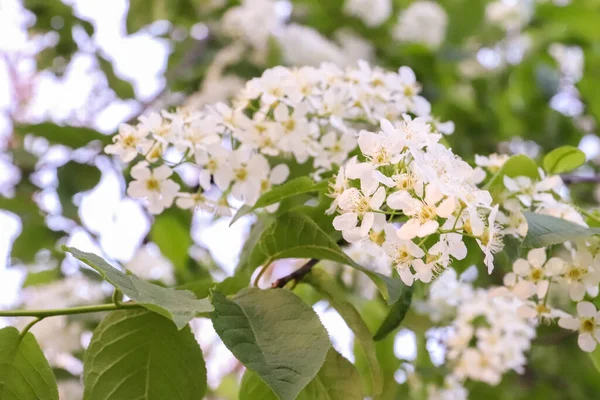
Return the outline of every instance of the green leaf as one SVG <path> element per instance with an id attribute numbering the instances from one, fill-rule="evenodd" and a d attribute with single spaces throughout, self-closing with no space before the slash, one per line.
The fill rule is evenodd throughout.
<path id="1" fill-rule="evenodd" d="M 162 254 L 172 262 L 178 276 L 186 276 L 188 272 L 187 268 L 189 256 L 189 249 L 192 244 L 190 232 L 191 224 L 191 215 L 182 215 L 181 210 L 175 209 L 170 209 L 157 216 L 151 228 L 150 235 L 150 239 L 157 244 Z"/>
<path id="2" fill-rule="evenodd" d="M 126 80 L 123 79 L 117 76 L 112 63 L 101 55 L 98 53 L 96 54 L 99 66 L 102 71 L 105 75 L 109 86 L 115 93 L 119 98 L 124 99 L 130 99 L 135 98 L 135 92 L 132 84 Z"/>
<path id="3" fill-rule="evenodd" d="M 304 176 L 289 181 L 281 185 L 275 187 L 261 196 L 253 206 L 247 206 L 241 207 L 232 220 L 230 224 L 231 225 L 243 216 L 248 214 L 257 209 L 265 207 L 279 202 L 285 199 L 306 193 L 324 191 L 327 187 L 329 181 L 323 181 L 316 184 L 311 178 Z"/>
<path id="4" fill-rule="evenodd" d="M 161 316 L 142 309 L 135 310 L 121 310 L 110 313 L 95 329 L 91 342 L 84 358 L 84 400 L 117 400 L 132 399 L 155 400 L 165 399 L 174 400 L 183 400 L 202 399 L 206 391 L 206 370 L 202 352 L 191 330 L 188 326 L 178 331 L 169 321 Z"/>
<path id="5" fill-rule="evenodd" d="M 184 328 L 191 319 L 212 311 L 213 307 L 208 299 L 197 299 L 191 292 L 166 288 L 144 281 L 132 275 L 127 275 L 111 266 L 106 261 L 94 254 L 83 252 L 74 248 L 63 246 L 64 250 L 70 253 L 76 258 L 94 269 L 106 280 L 135 302 L 152 311 L 172 320 L 179 329 Z"/>
<path id="6" fill-rule="evenodd" d="M 524 214 L 528 224 L 528 231 L 526 236 L 523 241 L 522 246 L 527 247 L 539 248 L 551 245 L 588 237 L 595 235 L 600 234 L 600 228 L 587 228 L 569 221 L 551 216 L 525 211 Z"/>
<path id="7" fill-rule="evenodd" d="M 188 0 L 156 0 L 149 2 L 146 0 L 130 0 L 126 23 L 127 32 L 131 34 L 146 26 L 157 20 L 168 20 L 172 25 L 176 26 L 189 27 L 198 22 L 199 18 L 194 7 L 195 2 Z"/>
<path id="8" fill-rule="evenodd" d="M 59 268 L 53 268 L 51 269 L 44 270 L 37 272 L 29 272 L 26 277 L 22 285 L 23 288 L 34 286 L 43 285 L 53 282 L 61 278 L 61 272 Z"/>
<path id="9" fill-rule="evenodd" d="M 53 231 L 48 228 L 41 217 L 37 216 L 34 218 L 22 218 L 22 231 L 13 243 L 11 250 L 11 257 L 16 259 L 25 264 L 30 264 L 34 263 L 36 253 L 40 250 L 44 249 L 53 250 L 58 240 L 63 237 L 64 233 Z"/>
<path id="10" fill-rule="evenodd" d="M 0 400 L 35 400 L 39 399 L 50 400 L 58 400 L 58 390 L 55 377 L 41 349 L 34 336 L 28 332 L 22 338 L 15 327 L 8 327 L 0 330 Z"/>
<path id="11" fill-rule="evenodd" d="M 543 160 L 543 167 L 546 172 L 550 174 L 558 174 L 574 170 L 584 164 L 586 160 L 585 153 L 573 146 L 563 146 L 552 151 L 545 156 Z"/>
<path id="12" fill-rule="evenodd" d="M 502 167 L 490 180 L 484 187 L 491 192 L 502 191 L 503 185 L 503 180 L 504 176 L 512 177 L 523 176 L 527 176 L 534 179 L 539 179 L 539 174 L 537 164 L 532 159 L 525 155 L 515 155 L 506 161 Z"/>
<path id="13" fill-rule="evenodd" d="M 95 140 L 99 141 L 104 145 L 110 144 L 112 140 L 111 136 L 105 135 L 90 128 L 70 126 L 62 126 L 48 122 L 43 123 L 28 125 L 19 125 L 15 126 L 14 130 L 17 135 L 24 136 L 30 134 L 47 139 L 52 145 L 59 144 L 74 148 L 80 148 Z"/>
<path id="14" fill-rule="evenodd" d="M 346 295 L 332 278 L 324 271 L 320 269 L 313 269 L 311 273 L 306 276 L 305 281 L 316 289 L 320 293 L 327 298 L 331 306 L 336 309 L 345 321 L 350 329 L 354 332 L 356 338 L 360 343 L 369 363 L 369 371 L 372 393 L 376 397 L 383 391 L 383 385 L 382 372 L 379 364 L 377 360 L 375 345 L 372 334 L 355 307 L 346 299 Z"/>
<path id="15" fill-rule="evenodd" d="M 260 290 L 248 287 L 229 300 L 219 292 L 213 292 L 212 300 L 215 310 L 211 315 L 214 328 L 228 349 L 250 370 L 254 371 L 273 391 L 280 400 L 294 400 L 316 375 L 324 362 L 330 343 L 327 333 L 313 309 L 290 291 L 283 289 Z"/>
<path id="16" fill-rule="evenodd" d="M 377 286 L 385 299 L 392 303 L 398 299 L 403 285 L 400 280 L 387 277 L 369 270 L 359 265 L 343 252 L 334 240 L 325 232 L 308 216 L 295 212 L 288 212 L 277 217 L 277 219 L 264 229 L 245 266 L 250 272 L 260 265 L 267 265 L 275 260 L 289 258 L 313 258 L 321 260 L 329 260 L 348 265 L 361 271 L 368 275 Z"/>
<path id="17" fill-rule="evenodd" d="M 270 68 L 275 66 L 282 65 L 284 56 L 281 46 L 279 42 L 275 37 L 271 35 L 267 41 L 267 53 L 265 63 L 266 66 Z"/>
<path id="18" fill-rule="evenodd" d="M 360 378 L 356 369 L 350 362 L 332 348 L 327 353 L 325 362 L 315 377 L 299 394 L 296 400 L 363 400 Z M 239 392 L 239 400 L 276 400 L 277 398 L 269 388 L 256 374 L 248 369 L 244 374 Z"/>
<path id="19" fill-rule="evenodd" d="M 78 209 L 72 201 L 73 196 L 78 193 L 88 191 L 92 189 L 99 183 L 101 176 L 101 171 L 95 166 L 70 161 L 57 169 L 57 173 L 58 185 L 57 192 L 62 208 L 62 212 L 65 217 L 75 220 L 79 218 L 78 213 Z"/>
<path id="20" fill-rule="evenodd" d="M 394 377 L 401 364 L 400 360 L 394 355 L 394 345 L 395 339 L 394 335 L 388 335 L 385 339 L 375 342 L 376 352 L 378 363 L 382 371 L 383 391 L 379 398 L 382 399 L 401 399 L 404 397 L 398 397 L 399 388 L 406 385 L 399 386 Z M 387 313 L 387 307 L 378 299 L 374 299 L 366 302 L 361 302 L 359 310 L 364 321 L 371 331 L 375 331 L 382 323 Z M 370 387 L 370 380 L 368 379 L 371 368 L 370 366 L 371 362 L 369 357 L 365 353 L 361 345 L 355 340 L 354 350 L 355 360 L 355 366 L 361 375 L 365 387 Z"/>
<path id="21" fill-rule="evenodd" d="M 402 294 L 396 303 L 393 304 L 384 320 L 378 329 L 374 337 L 374 340 L 379 341 L 385 338 L 388 334 L 396 329 L 403 321 L 411 305 L 413 293 L 413 287 L 405 286 L 402 291 Z"/>

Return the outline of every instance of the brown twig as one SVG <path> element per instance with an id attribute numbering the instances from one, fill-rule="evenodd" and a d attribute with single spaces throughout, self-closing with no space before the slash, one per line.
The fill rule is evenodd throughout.
<path id="1" fill-rule="evenodd" d="M 600 183 L 600 175 L 586 176 L 566 174 L 565 175 L 561 175 L 563 182 L 567 185 L 586 183 Z"/>
<path id="2" fill-rule="evenodd" d="M 299 280 L 311 271 L 311 269 L 321 260 L 315 259 L 311 259 L 298 269 L 288 275 L 281 278 L 272 283 L 271 288 L 283 288 L 288 282 L 293 281 L 297 281 Z"/>

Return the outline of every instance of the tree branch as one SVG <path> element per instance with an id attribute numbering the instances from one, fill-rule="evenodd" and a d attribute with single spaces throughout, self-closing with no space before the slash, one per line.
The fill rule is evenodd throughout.
<path id="1" fill-rule="evenodd" d="M 586 183 L 600 183 L 600 175 L 586 176 L 579 175 L 565 174 L 566 175 L 561 175 L 563 182 L 567 185 Z"/>
<path id="2" fill-rule="evenodd" d="M 271 288 L 283 288 L 288 282 L 293 281 L 297 281 L 299 280 L 311 271 L 311 270 L 320 260 L 316 259 L 312 259 L 307 262 L 301 267 L 288 275 L 281 278 L 272 283 Z"/>
<path id="3" fill-rule="evenodd" d="M 125 309 L 138 308 L 143 307 L 139 304 L 133 303 L 122 303 L 118 305 L 112 303 L 110 304 L 103 304 L 59 309 L 37 310 L 0 310 L 0 317 L 36 317 L 40 319 L 48 317 L 64 315 L 70 315 L 110 311 Z"/>

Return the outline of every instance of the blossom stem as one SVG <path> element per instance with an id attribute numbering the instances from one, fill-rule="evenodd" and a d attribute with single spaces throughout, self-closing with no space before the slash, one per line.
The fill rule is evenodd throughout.
<path id="1" fill-rule="evenodd" d="M 28 324 L 27 324 L 23 330 L 20 334 L 20 336 L 21 338 L 25 336 L 33 326 L 44 319 L 44 317 L 38 317 L 36 318 Z"/>
<path id="2" fill-rule="evenodd" d="M 600 219 L 598 217 L 584 209 L 580 207 L 576 207 L 579 212 L 585 216 L 595 221 L 600 223 Z"/>
<path id="3" fill-rule="evenodd" d="M 260 281 L 260 280 L 266 271 L 267 271 L 271 264 L 271 262 L 272 261 L 268 260 L 267 261 L 261 269 L 257 275 L 253 283 L 253 285 L 257 288 Z"/>
<path id="4" fill-rule="evenodd" d="M 130 309 L 143 307 L 139 304 L 133 303 L 122 303 L 118 305 L 112 303 L 108 304 L 104 304 L 57 309 L 37 310 L 0 310 L 0 317 L 36 317 L 41 320 L 42 319 L 48 317 L 64 315 L 72 315 L 119 310 L 122 309 Z"/>
<path id="5" fill-rule="evenodd" d="M 312 259 L 307 262 L 301 267 L 290 274 L 273 282 L 271 288 L 283 288 L 288 282 L 293 281 L 297 281 L 303 277 L 310 272 L 315 265 L 321 261 L 317 259 Z"/>
<path id="6" fill-rule="evenodd" d="M 115 288 L 114 292 L 113 290 L 112 299 L 113 303 L 118 307 L 118 306 L 122 305 L 121 301 L 123 297 L 123 295 L 121 291 L 119 289 Z"/>

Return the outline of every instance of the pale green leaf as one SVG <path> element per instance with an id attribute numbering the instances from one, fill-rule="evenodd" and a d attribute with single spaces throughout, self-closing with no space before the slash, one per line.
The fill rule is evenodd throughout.
<path id="1" fill-rule="evenodd" d="M 202 352 L 189 326 L 178 331 L 165 317 L 140 309 L 115 311 L 108 315 L 95 330 L 84 360 L 84 400 L 120 400 L 129 399 L 152 400 L 193 400 L 202 399 L 206 391 L 206 370 Z"/>
<path id="2" fill-rule="evenodd" d="M 296 400 L 362 400 L 363 398 L 359 375 L 355 367 L 347 360 L 332 348 L 331 348 L 327 354 L 325 362 L 315 377 L 299 394 Z M 239 400 L 276 400 L 277 398 L 269 388 L 256 374 L 249 370 L 247 370 L 243 377 L 239 393 Z"/>
<path id="3" fill-rule="evenodd" d="M 132 275 L 127 275 L 108 264 L 106 261 L 94 254 L 83 252 L 74 248 L 63 247 L 69 253 L 95 270 L 107 281 L 117 288 L 125 295 L 146 308 L 172 320 L 180 330 L 192 319 L 214 310 L 208 299 L 197 299 L 191 292 L 166 288 L 144 281 Z"/>
<path id="4" fill-rule="evenodd" d="M 323 364 L 330 345 L 329 338 L 315 311 L 290 291 L 283 289 L 262 290 L 248 287 L 230 299 L 219 292 L 214 292 L 212 298 L 215 309 L 211 316 L 215 330 L 229 350 L 250 370 L 254 371 L 271 389 L 282 400 L 293 400 L 315 376 Z"/>
<path id="5" fill-rule="evenodd" d="M 350 329 L 354 332 L 356 339 L 361 345 L 369 363 L 370 386 L 375 396 L 379 395 L 383 389 L 382 372 L 377 358 L 374 339 L 371 332 L 365 323 L 357 310 L 347 299 L 346 295 L 332 278 L 324 271 L 320 269 L 315 269 L 305 277 L 305 282 L 312 286 L 327 299 L 332 307 L 335 308 L 345 321 Z"/>
<path id="6" fill-rule="evenodd" d="M 542 163 L 545 171 L 550 174 L 558 174 L 574 170 L 584 164 L 586 160 L 585 153 L 573 146 L 563 146 L 552 151 L 545 156 Z"/>
<path id="7" fill-rule="evenodd" d="M 293 258 L 313 258 L 321 260 L 329 260 L 351 266 L 367 274 L 376 285 L 382 294 L 390 303 L 394 303 L 398 298 L 401 292 L 402 284 L 399 279 L 395 279 L 381 275 L 359 265 L 341 250 L 337 243 L 309 217 L 297 212 L 288 212 L 277 217 L 277 219 L 264 229 L 249 258 L 245 267 L 252 271 L 259 266 L 268 264 L 278 259 Z"/>
<path id="8" fill-rule="evenodd" d="M 275 187 L 261 196 L 253 206 L 242 206 L 233 218 L 230 225 L 236 222 L 239 218 L 252 212 L 257 209 L 263 208 L 276 203 L 280 202 L 285 199 L 290 198 L 302 194 L 322 191 L 326 189 L 329 181 L 324 181 L 316 183 L 306 175 L 289 181 L 281 185 Z"/>
<path id="9" fill-rule="evenodd" d="M 569 221 L 551 216 L 525 211 L 524 215 L 527 221 L 528 227 L 527 234 L 523 241 L 522 246 L 529 247 L 538 248 L 583 238 L 590 237 L 590 236 L 600 234 L 600 228 L 587 228 Z"/>
<path id="10" fill-rule="evenodd" d="M 39 399 L 50 400 L 58 400 L 58 391 L 55 377 L 40 347 L 35 338 L 30 332 L 21 337 L 18 330 L 13 327 L 8 327 L 0 330 L 0 400 L 35 400 Z"/>
<path id="11" fill-rule="evenodd" d="M 525 176 L 535 179 L 539 179 L 539 174 L 537 164 L 532 159 L 525 155 L 515 155 L 506 161 L 502 167 L 488 182 L 484 187 L 491 192 L 501 191 L 503 187 L 503 180 L 504 176 L 512 177 Z"/>

